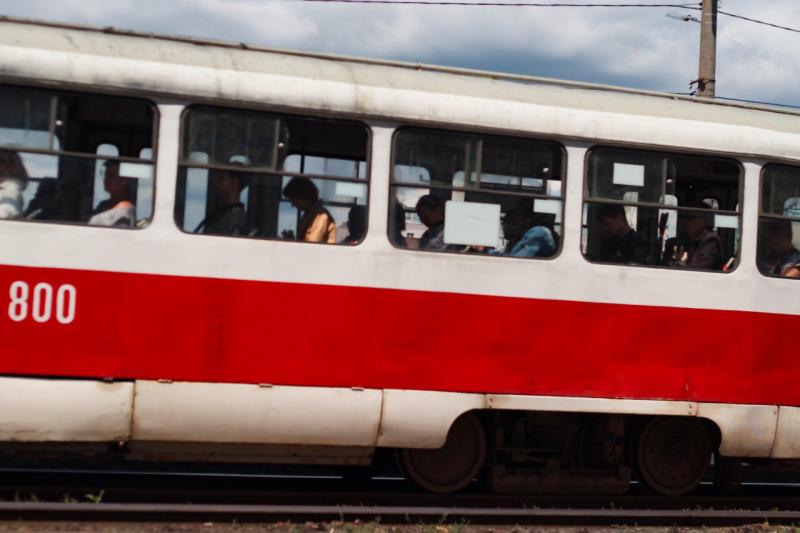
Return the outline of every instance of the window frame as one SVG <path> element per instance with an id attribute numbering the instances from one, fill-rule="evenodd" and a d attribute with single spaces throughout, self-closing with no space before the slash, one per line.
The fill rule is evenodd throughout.
<path id="1" fill-rule="evenodd" d="M 128 156 L 99 156 L 96 151 L 100 144 L 94 147 L 95 152 L 79 152 L 0 144 L 0 149 L 11 151 L 21 154 L 28 153 L 38 155 L 100 161 L 115 161 L 123 163 L 149 164 L 152 168 L 152 185 L 151 214 L 144 224 L 140 225 L 136 223 L 129 227 L 90 225 L 88 221 L 84 222 L 61 220 L 40 220 L 23 218 L 5 219 L 0 222 L 17 222 L 114 230 L 143 230 L 151 226 L 155 217 L 158 180 L 157 172 L 159 153 L 161 114 L 158 103 L 153 99 L 133 91 L 94 91 L 93 87 L 87 88 L 81 85 L 62 84 L 54 85 L 30 83 L 23 84 L 12 80 L 0 79 L 0 87 L 12 87 L 25 90 L 31 89 L 51 92 L 54 97 L 65 93 L 85 97 L 123 98 L 147 103 L 152 111 L 151 159 L 145 159 Z M 48 131 L 51 147 L 54 134 L 53 113 Z"/>
<path id="2" fill-rule="evenodd" d="M 311 243 L 300 240 L 284 239 L 279 236 L 270 237 L 239 235 L 207 234 L 184 230 L 177 222 L 176 215 L 178 205 L 176 200 L 173 206 L 172 222 L 181 234 L 241 239 L 259 242 L 263 241 L 294 244 L 340 246 L 351 248 L 359 246 L 366 240 L 369 232 L 369 215 L 372 175 L 372 146 L 373 134 L 372 127 L 366 122 L 353 117 L 336 114 L 317 113 L 313 110 L 278 108 L 268 106 L 248 105 L 247 101 L 238 105 L 232 105 L 228 102 L 206 101 L 197 100 L 184 106 L 179 117 L 179 132 L 177 140 L 177 162 L 175 187 L 176 197 L 181 173 L 184 169 L 196 168 L 208 170 L 225 170 L 263 176 L 268 175 L 282 183 L 284 177 L 304 177 L 311 180 L 318 179 L 329 181 L 355 183 L 366 186 L 366 213 L 364 235 L 358 242 L 345 245 L 341 243 L 330 244 L 326 243 Z M 269 114 L 280 119 L 287 118 L 336 121 L 349 123 L 361 127 L 366 133 L 365 170 L 364 179 L 341 177 L 284 171 L 265 167 L 244 167 L 240 165 L 189 162 L 183 158 L 187 116 L 195 108 L 200 108 Z M 184 197 L 184 217 L 186 203 Z M 287 152 L 287 157 L 293 154 Z M 279 202 L 284 200 L 282 195 Z"/>
<path id="3" fill-rule="evenodd" d="M 642 268 L 675 271 L 698 272 L 718 274 L 733 274 L 741 264 L 742 246 L 747 234 L 743 224 L 744 204 L 745 168 L 739 156 L 732 154 L 720 154 L 704 150 L 694 150 L 683 147 L 656 145 L 629 144 L 610 141 L 601 143 L 594 143 L 587 147 L 584 156 L 583 166 L 580 234 L 578 236 L 578 251 L 584 260 L 590 264 L 631 268 Z M 616 205 L 676 211 L 676 216 L 681 212 L 711 212 L 715 215 L 737 216 L 740 234 L 739 240 L 740 244 L 733 267 L 729 270 L 717 271 L 713 270 L 684 267 L 678 268 L 664 265 L 615 263 L 591 260 L 583 253 L 583 212 L 588 204 L 601 205 Z M 720 210 L 700 210 L 692 207 L 670 206 L 661 203 L 645 202 L 626 202 L 622 200 L 615 200 L 589 197 L 589 180 L 590 160 L 593 150 L 603 149 L 632 150 L 662 154 L 667 156 L 672 155 L 683 157 L 705 157 L 715 159 L 728 160 L 736 165 L 738 170 L 737 201 L 740 211 Z"/>
<path id="4" fill-rule="evenodd" d="M 465 257 L 490 257 L 494 259 L 503 259 L 529 261 L 552 261 L 560 256 L 564 248 L 563 243 L 568 227 L 568 222 L 565 217 L 567 196 L 568 156 L 567 149 L 561 137 L 546 138 L 526 132 L 506 131 L 496 131 L 452 124 L 442 125 L 429 125 L 404 124 L 395 128 L 392 134 L 391 141 L 388 181 L 387 210 L 387 225 L 386 238 L 394 249 L 412 253 L 422 252 L 437 255 L 447 254 Z M 469 253 L 448 250 L 440 251 L 419 250 L 397 245 L 392 239 L 390 235 L 392 211 L 396 198 L 395 189 L 402 187 L 424 189 L 421 185 L 394 181 L 394 170 L 396 158 L 397 137 L 405 130 L 412 130 L 436 133 L 479 137 L 491 137 L 516 141 L 526 141 L 550 144 L 557 148 L 561 159 L 561 198 L 538 193 L 527 193 L 520 191 L 499 191 L 480 188 L 481 179 L 477 179 L 477 187 L 440 186 L 435 188 L 459 192 L 470 192 L 501 195 L 511 197 L 551 200 L 561 201 L 561 232 L 559 236 L 557 249 L 553 255 L 545 257 L 519 257 L 502 254 L 493 254 Z M 480 176 L 481 165 L 479 163 L 478 170 Z M 465 184 L 470 182 L 465 178 Z M 457 129 L 450 128 L 455 125 Z"/>
<path id="5" fill-rule="evenodd" d="M 758 263 L 761 242 L 760 235 L 760 228 L 763 219 L 770 220 L 786 220 L 792 223 L 796 223 L 800 224 L 800 217 L 794 217 L 783 215 L 779 215 L 763 212 L 763 205 L 764 183 L 766 177 L 766 173 L 770 168 L 775 166 L 792 168 L 797 170 L 800 182 L 800 162 L 795 161 L 794 164 L 787 162 L 779 162 L 771 160 L 762 164 L 759 172 L 758 195 L 758 214 L 755 231 L 756 235 L 755 245 L 756 247 L 756 269 L 763 278 L 774 279 L 778 279 L 790 281 L 797 281 L 797 278 L 793 278 L 777 275 L 772 275 L 764 273 Z"/>

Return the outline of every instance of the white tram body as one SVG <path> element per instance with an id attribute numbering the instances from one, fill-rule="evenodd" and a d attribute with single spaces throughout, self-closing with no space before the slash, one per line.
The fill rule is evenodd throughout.
<path id="1" fill-rule="evenodd" d="M 118 444 L 130 458 L 367 463 L 375 448 L 434 449 L 443 445 L 455 420 L 476 412 L 485 428 L 495 427 L 498 413 L 602 417 L 609 428 L 628 417 L 703 420 L 721 457 L 800 459 L 800 370 L 793 349 L 798 319 L 800 283 L 760 268 L 759 220 L 771 217 L 793 223 L 792 194 L 775 195 L 784 212 L 765 207 L 765 183 L 776 175 L 773 193 L 800 179 L 800 115 L 788 111 L 545 79 L 265 49 L 248 46 L 4 19 L 0 28 L 0 141 L 3 150 L 19 154 L 26 169 L 25 203 L 35 202 L 52 185 L 48 206 L 0 222 L 0 449 L 16 450 L 48 444 Z M 679 215 L 700 188 L 712 192 L 726 271 L 595 260 L 593 202 L 624 206 L 629 224 L 643 234 L 655 227 L 648 213 Z M 456 243 L 469 247 L 466 253 L 420 251 L 412 199 L 439 192 L 449 203 L 496 204 L 504 217 L 512 200 L 550 213 L 558 251 L 541 260 L 492 254 L 470 242 L 469 232 L 502 227 L 496 217 L 473 227 L 448 215 Z M 364 206 L 366 229 L 353 246 L 291 242 L 278 234 L 301 216 L 279 193 L 289 177 L 313 178 L 341 232 L 350 205 Z M 234 169 L 234 162 L 250 173 L 242 198 L 253 226 L 246 235 L 192 234 L 198 220 L 213 213 L 211 173 Z M 137 186 L 134 228 L 99 227 L 87 222 L 102 194 L 102 166 L 112 159 Z M 469 159 L 477 146 L 479 165 L 440 171 L 457 158 Z M 662 255 L 669 232 L 661 223 L 661 241 L 648 249 Z M 504 171 L 531 154 L 530 171 Z M 73 192 L 74 206 L 51 215 L 68 194 Z M 398 211 L 406 228 L 393 239 Z"/>

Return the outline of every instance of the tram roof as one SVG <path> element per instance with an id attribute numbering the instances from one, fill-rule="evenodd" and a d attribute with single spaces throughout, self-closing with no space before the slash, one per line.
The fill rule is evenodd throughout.
<path id="1" fill-rule="evenodd" d="M 350 84 L 485 98 L 574 109 L 748 126 L 795 134 L 800 133 L 800 111 L 776 106 L 726 101 L 660 92 L 515 74 L 310 52 L 277 49 L 243 43 L 136 32 L 109 27 L 104 28 L 0 16 L 0 46 L 10 46 L 130 60 L 172 64 L 245 73 L 261 73 Z M 8 70 L 0 60 L 0 74 L 9 74 Z M 225 89 L 221 87 L 219 97 L 227 100 Z M 157 81 L 147 88 L 159 92 Z"/>

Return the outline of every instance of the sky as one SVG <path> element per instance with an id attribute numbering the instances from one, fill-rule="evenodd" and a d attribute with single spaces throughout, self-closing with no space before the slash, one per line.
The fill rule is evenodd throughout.
<path id="1" fill-rule="evenodd" d="M 697 78 L 700 23 L 678 20 L 666 16 L 700 13 L 680 8 L 568 8 L 378 5 L 302 2 L 294 0 L 41 0 L 0 0 L 0 15 L 121 28 L 156 33 L 219 39 L 283 48 L 465 67 L 673 92 L 689 92 L 689 82 Z M 718 23 L 717 96 L 800 105 L 800 34 L 722 16 Z M 720 0 L 720 10 L 800 29 L 800 0 Z M 637 3 L 665 3 L 657 0 L 641 0 Z M 627 3 L 623 0 L 605 0 L 609 3 Z M 572 0 L 585 5 L 591 0 Z"/>

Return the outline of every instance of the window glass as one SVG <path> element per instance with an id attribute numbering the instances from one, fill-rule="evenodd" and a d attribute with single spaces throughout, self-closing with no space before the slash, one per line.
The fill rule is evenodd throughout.
<path id="1" fill-rule="evenodd" d="M 693 156 L 651 151 L 600 147 L 590 150 L 587 160 L 582 240 L 582 251 L 587 259 L 598 262 L 722 271 L 729 271 L 734 268 L 738 257 L 741 216 L 739 205 L 741 174 L 739 165 L 733 160 L 703 156 Z"/>
<path id="2" fill-rule="evenodd" d="M 244 166 L 274 168 L 278 156 L 277 151 L 284 147 L 279 143 L 280 133 L 280 124 L 277 118 L 261 113 L 254 113 L 242 111 L 202 108 L 194 108 L 186 115 L 184 129 L 184 155 L 196 152 L 207 154 L 209 163 L 216 164 L 227 164 L 235 162 Z"/>
<path id="3" fill-rule="evenodd" d="M 23 220 L 73 223 L 128 228 L 144 226 L 151 217 L 154 181 L 152 150 L 145 160 L 139 158 L 144 148 L 152 146 L 154 134 L 154 110 L 151 104 L 137 99 L 65 92 L 0 85 L 0 218 Z"/>
<path id="4" fill-rule="evenodd" d="M 563 150 L 554 143 L 496 136 L 407 128 L 399 131 L 395 137 L 389 229 L 389 237 L 396 246 L 427 251 L 452 252 L 531 258 L 553 257 L 559 248 L 561 231 Z"/>
<path id="5" fill-rule="evenodd" d="M 761 214 L 759 218 L 758 249 L 757 261 L 760 270 L 764 275 L 789 278 L 800 278 L 800 168 L 786 165 L 767 165 L 763 171 L 761 194 Z"/>
<path id="6" fill-rule="evenodd" d="M 350 122 L 193 106 L 184 117 L 184 155 L 180 166 L 175 217 L 178 225 L 184 232 L 335 244 L 356 244 L 363 238 L 366 229 L 368 132 L 364 126 Z M 201 124 L 213 129 L 224 123 L 223 146 L 209 140 L 218 137 L 217 133 L 206 135 L 199 130 Z"/>

